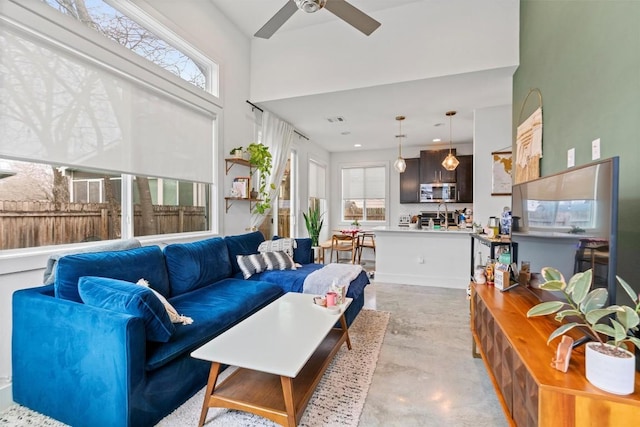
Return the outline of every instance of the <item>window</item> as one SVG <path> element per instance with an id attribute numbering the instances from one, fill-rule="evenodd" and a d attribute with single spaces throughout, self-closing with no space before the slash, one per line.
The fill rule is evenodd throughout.
<path id="1" fill-rule="evenodd" d="M 65 0 L 41 0 L 60 12 L 72 17 L 87 26 L 144 58 L 197 87 L 206 90 L 210 88 L 217 88 L 217 84 L 207 83 L 208 67 L 198 63 L 182 50 L 190 49 L 173 36 L 173 44 L 183 44 L 177 48 L 156 34 L 153 30 L 157 25 L 140 11 L 135 9 L 126 2 L 116 1 L 112 3 L 126 10 L 124 14 L 102 0 L 76 0 L 72 2 Z M 159 29 L 163 34 L 167 35 L 167 29 Z M 136 21 L 145 21 L 143 25 Z"/>
<path id="2" fill-rule="evenodd" d="M 386 166 L 371 166 L 367 167 L 343 167 L 341 176 L 342 180 L 342 221 L 351 222 L 355 221 L 380 222 L 386 221 Z"/>
<path id="3" fill-rule="evenodd" d="M 122 206 L 132 205 L 123 201 L 123 184 L 133 180 L 133 236 L 140 236 L 203 231 L 209 230 L 209 184 L 157 178 L 137 177 L 35 163 L 9 160 L 0 160 L 0 226 L 0 250 L 115 239 L 123 237 L 131 237 L 131 233 L 122 221 Z"/>
<path id="4" fill-rule="evenodd" d="M 208 196 L 209 186 L 205 184 L 167 179 L 136 176 L 133 180 L 133 236 L 141 236 L 167 234 L 188 232 L 205 231 L 209 229 L 209 209 Z"/>
<path id="5" fill-rule="evenodd" d="M 217 98 L 165 71 L 82 24 L 62 16 L 48 4 L 98 5 L 103 3 L 97 0 L 63 1 L 44 0 L 31 2 L 3 1 L 0 13 L 3 24 L 0 28 L 0 199 L 0 250 L 108 239 L 215 229 L 211 200 L 215 201 L 215 183 L 217 119 L 221 111 Z M 109 0 L 110 4 L 135 8 L 131 2 Z M 113 24 L 92 20 L 91 25 L 108 27 Z M 137 177 L 147 181 L 141 192 Z M 154 221 L 153 233 L 144 225 Z M 161 26 L 155 22 L 154 34 L 165 35 L 155 30 Z M 206 78 L 206 67 L 198 66 Z M 119 14 L 122 25 L 129 25 Z"/>

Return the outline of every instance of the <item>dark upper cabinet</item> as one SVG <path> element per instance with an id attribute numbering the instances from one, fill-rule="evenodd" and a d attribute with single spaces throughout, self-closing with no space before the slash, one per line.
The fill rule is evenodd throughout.
<path id="1" fill-rule="evenodd" d="M 410 158 L 405 160 L 406 164 L 406 168 L 405 172 L 400 174 L 400 203 L 419 203 L 420 177 L 420 158 Z"/>
<path id="2" fill-rule="evenodd" d="M 420 183 L 456 183 L 456 171 L 447 171 L 442 165 L 442 163 L 449 153 L 449 149 L 442 150 L 424 150 L 420 152 Z M 456 155 L 456 149 L 451 149 L 452 154 Z"/>
<path id="3" fill-rule="evenodd" d="M 473 201 L 473 155 L 460 155 L 456 156 L 460 163 L 456 169 L 457 179 L 457 186 L 458 201 L 472 203 Z"/>

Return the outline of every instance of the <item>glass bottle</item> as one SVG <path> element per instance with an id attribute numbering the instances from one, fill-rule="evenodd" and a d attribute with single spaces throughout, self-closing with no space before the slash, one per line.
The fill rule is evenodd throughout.
<path id="1" fill-rule="evenodd" d="M 493 285 L 494 281 L 494 272 L 495 260 L 491 259 L 488 259 L 487 262 L 485 269 L 486 280 L 488 285 Z"/>

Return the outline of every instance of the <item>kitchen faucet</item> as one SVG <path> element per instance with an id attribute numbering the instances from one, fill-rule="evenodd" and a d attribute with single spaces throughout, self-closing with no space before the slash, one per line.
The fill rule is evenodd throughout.
<path id="1" fill-rule="evenodd" d="M 447 230 L 448 230 L 448 208 L 446 202 L 441 202 L 438 206 L 437 214 L 437 218 L 439 219 L 441 214 L 440 212 L 440 208 L 443 204 L 444 206 L 445 211 L 444 216 L 444 229 Z"/>

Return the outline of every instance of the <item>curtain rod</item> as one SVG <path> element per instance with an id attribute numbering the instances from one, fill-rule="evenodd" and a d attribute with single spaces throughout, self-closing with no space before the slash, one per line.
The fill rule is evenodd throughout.
<path id="1" fill-rule="evenodd" d="M 259 111 L 264 112 L 264 110 L 251 102 L 248 100 L 246 100 L 246 104 L 247 103 L 253 107 L 254 109 L 258 109 Z M 307 140 L 308 142 L 310 139 L 308 137 L 298 131 L 294 129 L 294 133 Z"/>

